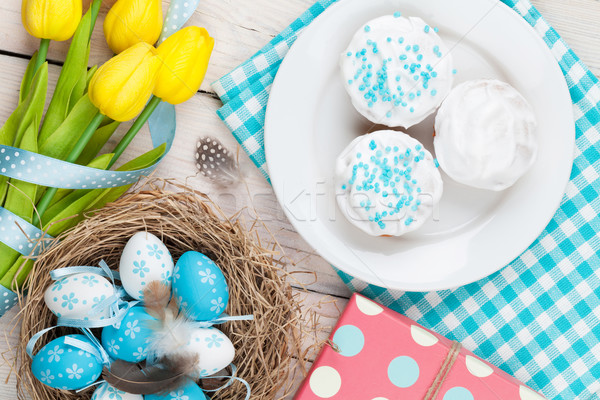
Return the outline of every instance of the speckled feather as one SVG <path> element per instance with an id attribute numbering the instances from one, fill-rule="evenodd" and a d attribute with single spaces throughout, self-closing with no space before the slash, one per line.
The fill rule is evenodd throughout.
<path id="1" fill-rule="evenodd" d="M 230 185 L 239 181 L 241 177 L 239 168 L 237 163 L 230 151 L 226 149 L 220 141 L 211 137 L 203 137 L 197 142 L 196 165 L 201 174 L 216 183 L 225 186 Z"/>

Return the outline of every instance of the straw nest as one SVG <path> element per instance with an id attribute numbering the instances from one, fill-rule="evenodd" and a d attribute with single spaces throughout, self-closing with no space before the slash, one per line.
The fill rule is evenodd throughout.
<path id="1" fill-rule="evenodd" d="M 50 283 L 49 271 L 58 268 L 77 265 L 97 265 L 103 258 L 112 269 L 117 267 L 122 249 L 131 235 L 142 230 L 149 231 L 163 240 L 176 260 L 184 252 L 192 249 L 206 254 L 220 266 L 227 278 L 230 289 L 230 299 L 226 312 L 232 315 L 254 314 L 255 320 L 230 322 L 218 327 L 230 338 L 236 349 L 235 363 L 239 369 L 237 375 L 250 383 L 252 390 L 252 399 L 270 399 L 282 398 L 289 394 L 293 374 L 305 370 L 302 364 L 307 352 L 300 349 L 300 335 L 312 317 L 300 314 L 300 301 L 292 293 L 288 274 L 282 268 L 273 244 L 268 249 L 260 241 L 253 225 L 249 229 L 237 218 L 228 218 L 207 196 L 177 184 L 175 190 L 167 191 L 165 182 L 155 182 L 134 192 L 107 206 L 60 238 L 60 242 L 39 257 L 29 279 L 26 297 L 21 296 L 21 311 L 19 315 L 22 325 L 15 369 L 19 399 L 54 400 L 89 399 L 94 389 L 78 393 L 49 388 L 35 379 L 30 370 L 31 361 L 25 352 L 25 345 L 33 334 L 56 323 L 56 318 L 45 305 L 43 298 L 44 291 Z M 214 399 L 244 399 L 246 391 L 241 383 L 237 382 L 215 394 Z M 73 331 L 68 329 L 58 328 L 45 335 L 35 350 L 57 337 Z M 203 379 L 199 384 L 215 386 L 218 382 Z"/>

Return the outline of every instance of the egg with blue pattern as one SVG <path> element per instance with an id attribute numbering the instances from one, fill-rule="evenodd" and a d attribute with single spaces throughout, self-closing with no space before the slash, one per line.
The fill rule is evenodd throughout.
<path id="1" fill-rule="evenodd" d="M 224 312 L 229 299 L 229 289 L 225 278 L 221 270 L 213 261 L 203 254 L 193 251 L 188 251 L 179 258 L 173 272 L 173 295 L 181 309 L 188 318 L 198 321 L 208 321 L 216 318 Z"/>
<path id="2" fill-rule="evenodd" d="M 138 394 L 131 394 L 115 388 L 107 383 L 104 383 L 95 390 L 91 400 L 143 400 L 143 396 Z"/>
<path id="3" fill-rule="evenodd" d="M 156 319 L 149 315 L 142 306 L 135 306 L 130 309 L 120 323 L 116 327 L 112 326 L 107 326 L 103 328 L 101 336 L 102 345 L 111 358 L 137 363 L 146 359 L 149 341 L 152 331 L 148 323 Z"/>
<path id="4" fill-rule="evenodd" d="M 31 368 L 34 376 L 41 382 L 50 387 L 59 389 L 72 390 L 80 389 L 94 382 L 100 377 L 103 367 L 101 362 L 92 354 L 66 343 L 64 338 L 74 338 L 92 346 L 92 342 L 83 335 L 76 334 L 72 335 L 67 335 L 53 340 L 46 345 L 37 353 L 33 359 Z"/>
<path id="5" fill-rule="evenodd" d="M 95 273 L 79 273 L 58 280 L 52 283 L 46 290 L 44 296 L 45 303 L 54 314 L 59 317 L 88 320 L 101 320 L 109 317 L 110 305 L 107 305 L 97 312 L 93 312 L 94 306 L 100 303 L 114 294 L 115 290 L 111 282 L 107 279 L 100 275 Z"/>
<path id="6" fill-rule="evenodd" d="M 198 359 L 196 370 L 199 377 L 204 377 L 212 375 L 225 368 L 233 361 L 235 354 L 235 350 L 233 345 L 227 336 L 218 329 L 213 327 L 208 328 L 199 328 L 192 331 L 188 342 L 182 349 L 183 354 L 198 354 Z"/>
<path id="7" fill-rule="evenodd" d="M 206 400 L 206 396 L 200 387 L 196 383 L 189 379 L 185 384 L 176 389 L 170 391 L 166 393 L 158 394 L 145 395 L 145 400 Z"/>
<path id="8" fill-rule="evenodd" d="M 162 241 L 154 235 L 148 232 L 138 232 L 130 238 L 123 250 L 120 261 L 119 269 L 122 286 L 130 296 L 137 300 L 143 300 L 143 291 L 147 284 L 153 281 L 159 281 L 170 288 L 172 279 L 173 267 L 173 260 L 169 251 Z"/>

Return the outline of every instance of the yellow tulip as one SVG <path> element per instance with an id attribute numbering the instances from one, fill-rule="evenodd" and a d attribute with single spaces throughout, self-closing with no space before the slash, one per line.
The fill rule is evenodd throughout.
<path id="1" fill-rule="evenodd" d="M 109 11 L 104 22 L 104 34 L 108 44 L 112 51 L 117 54 L 134 45 L 140 42 L 145 42 L 152 45 L 156 43 L 161 33 L 163 21 L 162 8 L 161 0 L 118 0 Z"/>
<path id="2" fill-rule="evenodd" d="M 131 47 L 120 54 L 113 57 L 96 71 L 90 82 L 88 91 L 91 102 L 105 115 L 116 121 L 127 121 L 132 119 L 141 112 L 152 94 L 160 62 L 155 48 L 145 42 L 141 42 Z"/>
<path id="3" fill-rule="evenodd" d="M 197 92 L 205 76 L 208 64 L 214 45 L 214 39 L 210 37 L 206 29 L 193 26 L 189 26 L 180 30 L 169 37 L 157 48 L 158 56 L 162 62 L 154 90 L 154 95 L 171 104 L 177 104 L 187 101 Z"/>
<path id="4" fill-rule="evenodd" d="M 82 17 L 82 0 L 23 0 L 21 12 L 22 23 L 28 33 L 37 38 L 61 41 L 69 39 L 74 33 Z"/>

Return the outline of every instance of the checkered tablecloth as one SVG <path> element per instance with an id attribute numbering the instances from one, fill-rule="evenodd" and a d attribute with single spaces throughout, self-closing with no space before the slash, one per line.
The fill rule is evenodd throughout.
<path id="1" fill-rule="evenodd" d="M 350 289 L 360 292 L 406 315 L 425 326 L 451 339 L 459 340 L 466 347 L 541 392 L 549 399 L 573 400 L 600 399 L 600 148 L 600 85 L 597 79 L 527 0 L 502 0 L 535 28 L 551 50 L 563 72 L 571 94 L 576 124 L 576 148 L 571 179 L 559 210 L 541 235 L 522 255 L 500 271 L 487 278 L 452 291 L 417 293 L 392 291 L 362 282 L 340 271 L 339 276 Z M 212 85 L 224 104 L 217 113 L 268 180 L 263 139 L 265 113 L 270 87 L 282 60 L 302 29 L 336 0 L 321 0 L 250 59 Z"/>

